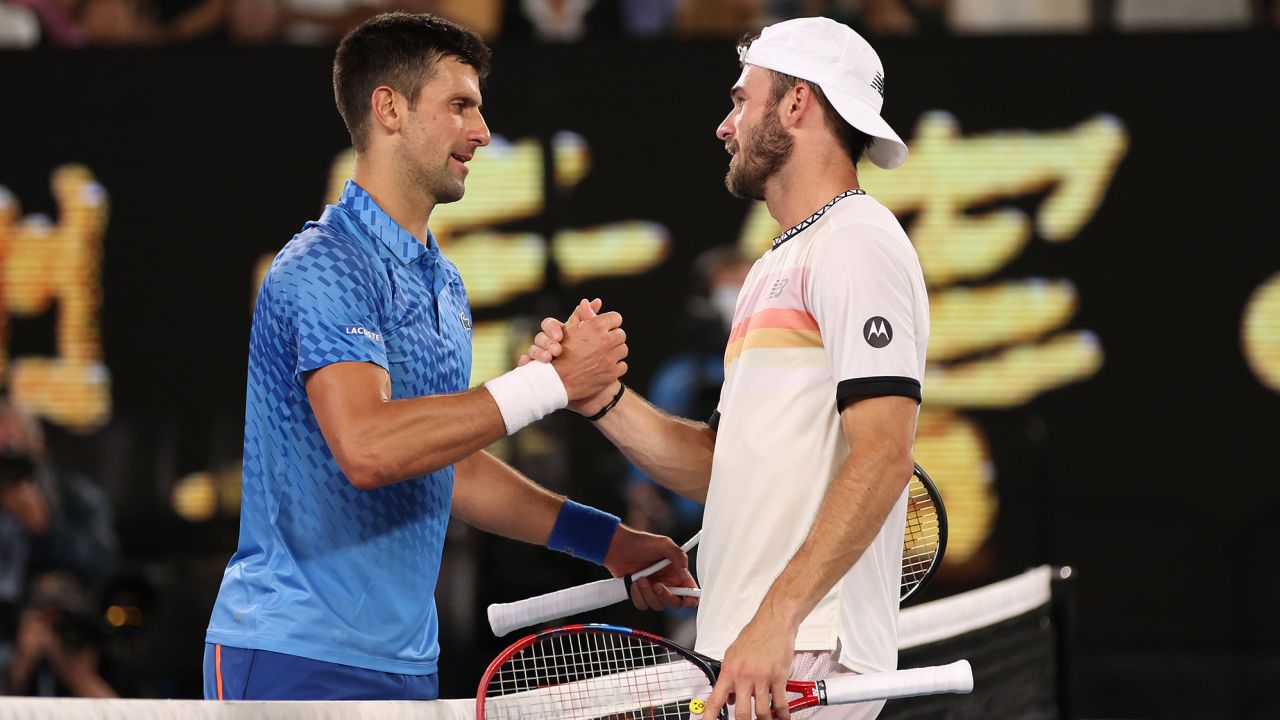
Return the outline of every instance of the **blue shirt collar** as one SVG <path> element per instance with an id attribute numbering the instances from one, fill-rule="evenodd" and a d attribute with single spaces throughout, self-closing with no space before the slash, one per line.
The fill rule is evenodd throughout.
<path id="1" fill-rule="evenodd" d="M 370 195 L 353 180 L 347 180 L 338 204 L 352 212 L 368 231 L 386 245 L 389 250 L 405 264 L 412 263 L 424 255 L 430 254 L 435 255 L 439 253 L 439 248 L 434 237 L 429 231 L 426 245 L 400 226 L 382 209 Z"/>

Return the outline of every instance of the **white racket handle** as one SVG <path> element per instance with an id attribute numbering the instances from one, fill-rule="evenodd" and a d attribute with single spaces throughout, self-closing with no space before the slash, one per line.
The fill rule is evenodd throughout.
<path id="1" fill-rule="evenodd" d="M 511 603 L 492 604 L 488 608 L 488 616 L 493 634 L 500 637 L 516 629 L 544 622 L 561 617 L 607 606 L 628 599 L 628 592 L 624 578 L 612 578 L 569 588 Z"/>
<path id="2" fill-rule="evenodd" d="M 947 693 L 969 694 L 973 688 L 972 669 L 967 660 L 960 660 L 946 665 L 859 675 L 854 674 L 828 677 L 821 684 L 825 684 L 826 704 L 831 705 Z"/>
<path id="3" fill-rule="evenodd" d="M 491 604 L 487 612 L 493 634 L 500 637 L 516 629 L 533 625 L 569 615 L 604 607 L 628 599 L 629 589 L 627 582 L 620 577 L 581 585 L 511 603 Z M 646 577 L 671 564 L 669 560 L 663 559 L 631 575 L 630 580 Z M 670 588 L 674 595 L 699 598 L 701 590 L 685 588 Z M 701 530 L 680 547 L 686 554 L 699 543 Z"/>
<path id="4" fill-rule="evenodd" d="M 624 579 L 615 578 L 573 587 L 516 602 L 490 605 L 487 612 L 492 631 L 495 635 L 500 637 L 516 629 L 533 625 L 569 615 L 600 608 L 628 599 L 628 591 Z M 684 597 L 701 597 L 701 588 L 672 587 L 667 589 L 674 595 Z"/>

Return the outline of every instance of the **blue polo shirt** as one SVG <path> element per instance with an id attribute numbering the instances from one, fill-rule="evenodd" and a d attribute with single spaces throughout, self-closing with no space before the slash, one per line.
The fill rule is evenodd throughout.
<path id="1" fill-rule="evenodd" d="M 244 446 L 241 522 L 238 547 L 225 571 L 206 637 L 208 643 L 283 653 L 386 672 L 422 676 L 436 671 L 439 646 L 434 593 L 451 505 L 453 467 L 370 491 L 358 491 L 341 472 L 321 433 L 303 385 L 307 373 L 335 362 L 371 362 L 389 371 L 395 400 L 465 391 L 471 370 L 471 315 L 458 269 L 442 255 L 433 237 L 424 245 L 397 224 L 355 182 L 348 182 L 338 205 L 328 206 L 319 221 L 307 223 L 276 257 L 258 295 L 251 332 Z"/>

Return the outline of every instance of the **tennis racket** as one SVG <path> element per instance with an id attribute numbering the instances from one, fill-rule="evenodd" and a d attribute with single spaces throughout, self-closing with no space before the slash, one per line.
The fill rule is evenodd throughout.
<path id="1" fill-rule="evenodd" d="M 939 492 L 927 473 L 917 463 L 908 485 L 908 503 L 904 539 L 900 599 L 904 602 L 928 583 L 942 560 L 947 540 L 947 526 L 945 509 Z M 503 636 L 516 629 L 608 606 L 629 599 L 631 582 L 657 572 L 668 565 L 669 561 L 664 559 L 627 577 L 597 581 L 510 603 L 491 604 L 488 608 L 488 617 L 495 636 Z M 669 588 L 675 595 L 697 597 L 701 591 L 695 588 Z M 687 553 L 696 546 L 700 538 L 700 531 L 680 547 Z"/>
<path id="2" fill-rule="evenodd" d="M 478 685 L 475 720 L 692 720 L 698 720 L 720 672 L 720 663 L 644 631 L 605 625 L 572 625 L 527 636 L 510 646 L 491 663 Z M 944 693 L 970 693 L 974 683 L 969 662 L 962 660 L 947 665 L 862 675 L 839 675 L 816 681 L 787 681 L 788 708 L 792 711 L 813 707 Z M 720 720 L 728 719 L 727 706 L 720 714 Z"/>
<path id="3" fill-rule="evenodd" d="M 941 564 L 944 556 L 948 537 L 947 517 L 941 494 L 930 477 L 919 464 L 915 464 L 912 476 L 908 484 L 908 503 L 904 536 L 902 569 L 900 585 L 900 602 L 905 602 L 928 584 Z"/>

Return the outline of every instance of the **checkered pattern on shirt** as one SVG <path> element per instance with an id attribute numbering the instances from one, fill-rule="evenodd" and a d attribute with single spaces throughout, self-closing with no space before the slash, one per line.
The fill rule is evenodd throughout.
<path id="1" fill-rule="evenodd" d="M 394 223 L 360 187 L 349 182 L 338 205 L 329 207 L 318 222 L 309 223 L 278 255 L 259 293 L 250 343 L 240 544 L 228 566 L 210 624 L 209 641 L 288 653 L 383 671 L 416 674 L 433 672 L 438 651 L 433 593 L 451 505 L 453 467 L 370 491 L 357 491 L 342 474 L 320 432 L 303 384 L 306 373 L 336 362 L 372 362 L 389 371 L 394 400 L 466 390 L 471 364 L 469 303 L 456 267 L 442 256 L 433 237 L 425 245 Z"/>

